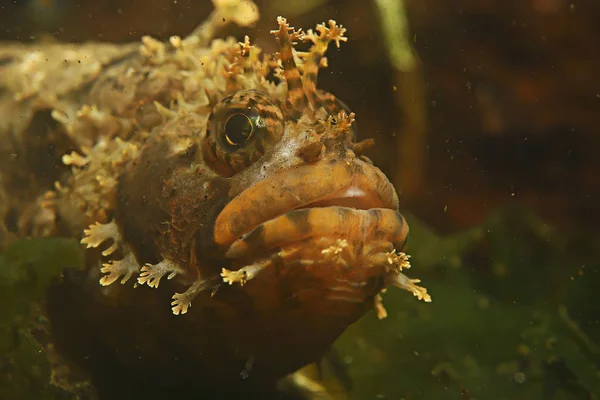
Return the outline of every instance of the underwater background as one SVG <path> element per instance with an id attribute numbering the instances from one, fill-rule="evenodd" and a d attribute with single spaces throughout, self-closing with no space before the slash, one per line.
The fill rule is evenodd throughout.
<path id="1" fill-rule="evenodd" d="M 329 66 L 319 77 L 321 87 L 342 99 L 356 113 L 360 139 L 374 137 L 377 145 L 366 153 L 396 184 L 403 212 L 411 228 L 407 252 L 434 301 L 428 305 L 396 290 L 383 296 L 388 317 L 381 321 L 371 312 L 345 332 L 329 354 L 319 374 L 335 399 L 597 399 L 600 395 L 600 302 L 595 296 L 600 287 L 600 51 L 600 2 L 593 0 L 377 0 L 265 0 L 257 1 L 262 17 L 252 29 L 232 28 L 227 33 L 243 38 L 246 33 L 268 52 L 277 50 L 269 32 L 277 16 L 284 14 L 295 27 L 308 27 L 332 18 L 347 28 L 348 43 L 328 52 Z M 79 244 L 66 238 L 15 241 L 0 254 L 0 399 L 94 398 L 94 388 L 70 366 L 56 364 L 56 355 L 42 348 L 52 335 L 41 311 L 45 291 L 65 266 L 84 266 Z M 147 34 L 162 39 L 188 33 L 212 11 L 212 2 L 185 0 L 33 0 L 0 2 L 0 40 L 28 42 L 51 36 L 62 41 L 132 42 Z"/>

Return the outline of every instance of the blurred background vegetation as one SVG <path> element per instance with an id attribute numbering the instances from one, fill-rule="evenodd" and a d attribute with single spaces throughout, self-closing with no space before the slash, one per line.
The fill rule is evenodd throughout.
<path id="1" fill-rule="evenodd" d="M 600 2 L 593 0 L 405 0 L 395 21 L 408 21 L 403 40 L 415 64 L 405 70 L 395 62 L 380 8 L 386 1 L 344 0 L 258 0 L 262 18 L 253 29 L 230 29 L 233 35 L 248 34 L 267 51 L 276 51 L 276 43 L 270 34 L 277 15 L 285 15 L 294 26 L 307 29 L 331 17 L 348 28 L 348 42 L 328 53 L 329 67 L 319 75 L 320 87 L 337 95 L 356 112 L 361 138 L 374 137 L 377 145 L 367 154 L 396 182 L 411 229 L 409 248 L 415 276 L 419 276 L 434 298 L 430 305 L 418 302 L 407 294 L 392 289 L 383 297 L 389 317 L 379 322 L 373 312 L 348 330 L 337 343 L 328 363 L 343 385 L 352 399 L 590 399 L 600 397 L 600 302 L 592 295 L 600 286 L 600 156 L 600 23 Z M 62 263 L 77 267 L 82 261 L 74 242 L 25 241 L 14 243 L 0 259 L 0 398 L 68 398 L 68 393 L 94 393 L 83 380 L 62 381 L 60 372 L 70 369 L 54 357 L 47 327 L 38 309 L 46 286 L 61 273 Z M 146 33 L 162 39 L 190 32 L 213 9 L 209 0 L 24 0 L 0 2 L 0 40 L 36 41 L 48 36 L 67 41 L 135 41 Z"/>

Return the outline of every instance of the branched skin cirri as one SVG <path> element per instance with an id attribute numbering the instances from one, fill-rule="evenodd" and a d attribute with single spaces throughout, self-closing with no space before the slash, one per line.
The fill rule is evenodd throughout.
<path id="1" fill-rule="evenodd" d="M 344 28 L 331 21 L 305 33 L 291 29 L 284 18 L 278 18 L 279 29 L 273 32 L 281 46 L 278 55 L 264 55 L 248 41 L 216 40 L 208 47 L 192 40 L 172 39 L 170 47 L 146 38 L 140 52 L 108 70 L 95 81 L 90 92 L 91 104 L 72 119 L 65 119 L 66 130 L 94 126 L 63 159 L 73 173 L 44 198 L 43 207 L 61 216 L 75 236 L 85 226 L 82 241 L 89 249 L 90 270 L 70 276 L 50 294 L 53 321 L 62 349 L 91 369 L 97 381 L 112 379 L 115 385 L 126 383 L 163 386 L 189 384 L 201 387 L 269 387 L 280 378 L 319 358 L 345 329 L 373 307 L 383 317 L 380 292 L 392 284 L 430 302 L 428 293 L 400 271 L 411 266 L 402 251 L 409 229 L 399 212 L 397 194 L 385 175 L 360 153 L 372 143 L 355 141 L 354 115 L 333 95 L 317 89 L 317 74 L 329 44 L 345 41 Z M 311 43 L 310 51 L 293 53 L 296 41 Z M 100 366 L 115 364 L 124 372 L 105 370 Z M 274 69 L 278 84 L 266 78 Z M 105 129 L 108 123 L 114 127 L 109 135 Z"/>

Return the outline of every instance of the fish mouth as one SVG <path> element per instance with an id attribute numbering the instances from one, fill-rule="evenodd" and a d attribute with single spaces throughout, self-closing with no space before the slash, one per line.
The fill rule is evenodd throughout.
<path id="1" fill-rule="evenodd" d="M 242 191 L 227 204 L 216 219 L 214 233 L 215 243 L 225 249 L 225 256 L 230 259 L 237 259 L 283 247 L 312 238 L 349 239 L 361 245 L 371 241 L 384 242 L 395 248 L 402 247 L 408 233 L 408 226 L 398 210 L 398 199 L 395 189 L 382 171 L 372 165 L 360 160 L 325 161 L 280 172 Z"/>

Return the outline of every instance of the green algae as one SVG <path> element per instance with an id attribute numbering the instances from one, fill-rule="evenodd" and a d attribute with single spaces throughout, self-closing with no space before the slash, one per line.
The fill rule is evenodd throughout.
<path id="1" fill-rule="evenodd" d="M 13 242 L 0 257 L 0 399 L 67 399 L 76 397 L 58 383 L 59 378 L 56 370 L 59 366 L 52 351 L 52 340 L 48 322 L 44 315 L 43 304 L 46 291 L 51 284 L 60 277 L 65 267 L 82 268 L 84 264 L 83 254 L 77 241 L 70 239 L 54 238 L 50 239 L 24 239 Z"/>

